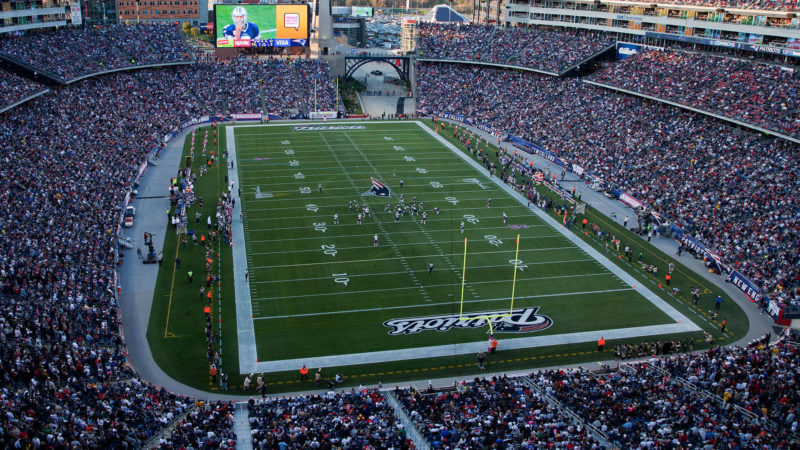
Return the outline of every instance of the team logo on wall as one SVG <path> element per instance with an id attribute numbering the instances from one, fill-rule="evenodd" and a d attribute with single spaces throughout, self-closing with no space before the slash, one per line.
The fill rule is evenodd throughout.
<path id="1" fill-rule="evenodd" d="M 490 318 L 494 332 L 509 333 L 524 333 L 537 332 L 549 328 L 553 323 L 552 319 L 546 316 L 536 314 L 540 307 L 514 309 L 509 315 L 501 316 L 509 313 L 507 310 L 463 314 L 460 321 L 458 314 L 429 316 L 413 318 L 395 319 L 385 321 L 382 325 L 393 329 L 387 333 L 393 335 L 407 335 L 414 334 L 424 331 L 432 331 L 445 332 L 455 328 L 479 328 L 485 326 L 487 321 L 486 316 L 500 316 Z"/>
<path id="2" fill-rule="evenodd" d="M 390 197 L 391 195 L 390 189 L 387 185 L 371 176 L 372 185 L 371 189 L 363 193 L 362 196 L 373 196 Z"/>

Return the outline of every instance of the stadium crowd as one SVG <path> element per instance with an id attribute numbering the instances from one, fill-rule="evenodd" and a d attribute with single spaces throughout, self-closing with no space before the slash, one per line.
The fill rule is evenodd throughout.
<path id="1" fill-rule="evenodd" d="M 673 4 L 678 5 L 702 6 L 719 8 L 748 9 L 775 11 L 794 11 L 798 9 L 798 4 L 797 0 L 663 0 L 656 3 L 668 5 Z"/>
<path id="2" fill-rule="evenodd" d="M 171 87 L 176 86 L 182 91 L 192 94 L 191 104 L 195 105 L 201 98 L 205 105 L 195 107 L 189 114 L 198 117 L 194 111 L 204 110 L 203 114 L 242 113 L 276 113 L 286 117 L 303 116 L 307 117 L 309 111 L 313 110 L 315 93 L 314 80 L 317 80 L 316 94 L 317 110 L 335 110 L 335 92 L 327 63 L 314 60 L 297 59 L 289 61 L 285 60 L 249 60 L 238 60 L 203 62 L 190 67 L 184 67 L 178 71 L 168 71 L 162 76 L 175 84 L 166 84 Z"/>
<path id="3" fill-rule="evenodd" d="M 650 369 L 646 364 L 628 366 L 624 369 L 608 374 L 598 375 L 582 370 L 567 370 L 551 371 L 533 375 L 534 380 L 580 416 L 607 435 L 609 440 L 625 448 L 667 448 L 671 446 L 696 447 L 711 446 L 718 447 L 738 446 L 748 448 L 764 445 L 772 447 L 781 441 L 767 433 L 761 434 L 763 429 L 756 420 L 749 421 L 740 412 L 727 410 L 723 404 L 710 401 L 704 396 L 659 371 Z"/>
<path id="4" fill-rule="evenodd" d="M 780 139 L 765 139 L 710 118 L 658 103 L 621 95 L 574 80 L 555 80 L 544 76 L 463 65 L 443 64 L 420 64 L 418 70 L 418 107 L 433 114 L 445 112 L 461 114 L 473 122 L 511 133 L 536 144 L 583 168 L 667 215 L 671 221 L 721 255 L 727 262 L 758 284 L 769 297 L 784 305 L 800 305 L 800 256 L 797 244 L 800 222 L 800 213 L 790 206 L 794 204 L 792 191 L 800 166 L 796 144 Z"/>
<path id="5" fill-rule="evenodd" d="M 797 433 L 798 425 L 796 413 L 800 404 L 800 395 L 797 390 L 798 369 L 797 364 L 799 351 L 797 345 L 783 341 L 771 346 L 766 345 L 768 338 L 749 347 L 715 347 L 701 354 L 684 354 L 656 360 L 652 363 L 689 382 L 722 398 L 727 402 L 740 406 L 787 428 L 793 433 Z"/>
<path id="6" fill-rule="evenodd" d="M 641 52 L 609 66 L 589 77 L 593 81 L 688 105 L 800 138 L 800 78 L 776 66 L 758 64 L 748 61 L 673 50 L 661 51 L 651 50 Z"/>
<path id="7" fill-rule="evenodd" d="M 0 109 L 13 104 L 28 97 L 44 90 L 44 86 L 4 70 L 0 70 Z"/>
<path id="8" fill-rule="evenodd" d="M 0 40 L 0 53 L 29 65 L 40 72 L 52 73 L 62 80 L 67 81 L 84 75 L 116 69 L 157 63 L 190 61 L 191 57 L 187 46 L 177 24 L 142 24 L 134 25 L 118 24 L 95 28 L 64 28 L 25 34 L 21 36 L 10 36 Z"/>
<path id="9" fill-rule="evenodd" d="M 209 448 L 231 450 L 235 449 L 237 438 L 233 428 L 234 405 L 229 402 L 212 402 L 198 405 L 193 408 L 179 421 L 168 435 L 160 438 L 158 448 L 167 450 L 168 449 Z"/>
<path id="10" fill-rule="evenodd" d="M 137 168 L 151 150 L 161 148 L 161 138 L 185 119 L 224 110 L 251 111 L 261 104 L 239 94 L 239 85 L 221 83 L 239 75 L 255 82 L 261 79 L 244 73 L 262 74 L 276 92 L 297 92 L 297 98 L 313 96 L 313 86 L 302 86 L 286 62 L 265 62 L 260 73 L 255 62 L 243 62 L 244 70 L 233 64 L 208 64 L 172 69 L 119 72 L 92 78 L 58 89 L 14 108 L 0 116 L 0 135 L 6 143 L 0 173 L 0 234 L 0 376 L 3 380 L 0 397 L 4 412 L 0 417 L 0 447 L 9 448 L 48 445 L 59 447 L 139 447 L 194 403 L 140 381 L 127 365 L 114 292 L 114 249 L 122 199 Z M 206 408 L 189 417 L 164 445 L 179 446 L 186 442 L 214 442 L 222 446 L 230 444 L 230 418 L 221 418 L 224 407 L 217 405 L 212 413 Z M 296 60 L 292 65 L 309 77 L 327 78 L 327 65 Z M 215 96 L 196 90 L 209 79 L 219 79 Z M 227 202 L 219 214 L 230 220 Z M 76 66 L 61 66 L 66 72 L 80 66 L 80 60 Z M 85 130 L 92 130 L 93 139 L 86 139 Z M 285 75 L 271 78 L 272 69 Z"/>
<path id="11" fill-rule="evenodd" d="M 456 25 L 419 23 L 417 46 L 420 57 L 426 58 L 471 61 L 478 61 L 519 66 L 551 72 L 560 72 L 614 43 L 613 39 L 602 34 L 570 31 L 544 30 L 525 28 L 497 28 L 493 26 L 477 25 Z"/>
<path id="12" fill-rule="evenodd" d="M 543 370 L 520 378 L 495 377 L 463 382 L 454 389 L 440 391 L 394 390 L 406 411 L 433 448 L 601 448 L 609 444 L 625 448 L 786 448 L 796 438 L 800 425 L 796 413 L 800 403 L 795 384 L 797 373 L 797 333 L 782 337 L 770 347 L 769 334 L 745 347 L 713 348 L 701 353 L 654 357 L 649 360 L 595 373 L 582 369 Z"/>
<path id="13" fill-rule="evenodd" d="M 161 146 L 161 138 L 187 118 L 222 111 L 252 112 L 262 106 L 261 94 L 292 93 L 284 99 L 268 97 L 270 111 L 310 107 L 316 78 L 319 105 L 333 105 L 333 92 L 325 63 L 298 61 L 204 63 L 189 67 L 108 74 L 63 87 L 0 115 L 0 134 L 6 142 L 0 176 L 0 357 L 1 447 L 139 447 L 190 408 L 193 402 L 143 382 L 127 367 L 114 292 L 114 247 L 122 200 L 136 169 L 150 151 Z M 557 81 L 538 76 L 454 65 L 419 65 L 419 105 L 433 112 L 455 112 L 533 141 L 590 170 L 664 211 L 787 302 L 798 301 L 797 216 L 791 195 L 798 169 L 797 147 L 780 140 L 764 140 L 705 117 L 588 86 L 574 80 Z M 678 385 L 656 377 L 649 368 L 635 368 L 632 375 L 620 372 L 599 383 L 589 375 L 555 372 L 534 378 L 593 419 L 612 438 L 631 445 L 659 440 L 709 444 L 742 442 L 779 446 L 784 434 L 766 434 L 759 424 L 705 403 Z M 560 415 L 515 380 L 476 380 L 464 396 L 408 398 L 409 404 L 427 405 L 416 417 L 429 413 L 448 421 L 425 431 L 433 441 L 547 442 L 559 447 L 596 445 L 585 431 L 567 424 Z M 253 445 L 264 447 L 298 444 L 389 447 L 407 445 L 406 436 L 382 393 L 364 390 L 310 397 L 250 401 Z M 681 374 L 764 417 L 796 429 L 796 348 L 787 344 L 768 349 L 720 349 L 663 363 L 667 370 L 692 369 Z M 220 404 L 193 410 L 161 444 L 167 448 L 195 445 L 231 446 L 230 405 Z M 99 60 L 105 69 L 124 64 L 121 52 L 99 45 L 71 58 L 41 60 L 34 48 L 10 38 L 0 46 L 38 67 L 48 67 L 66 79 L 96 71 Z M 619 414 L 634 404 L 647 423 L 623 422 Z M 608 385 L 625 393 L 618 404 L 609 404 Z M 89 36 L 93 29 L 71 32 L 111 44 L 116 38 Z M 466 415 L 469 411 L 486 415 L 480 425 Z M 502 414 L 517 430 L 495 420 Z M 47 32 L 31 41 L 55 39 Z M 499 412 L 486 399 L 507 407 Z M 748 364 L 754 369 L 745 373 L 737 369 Z M 617 414 L 603 420 L 602 410 Z M 61 42 L 54 53 L 70 48 Z M 487 433 L 473 436 L 474 426 Z M 220 210 L 228 218 L 228 204 Z"/>
<path id="14" fill-rule="evenodd" d="M 527 385 L 523 378 L 502 377 L 478 378 L 461 386 L 465 389 L 436 393 L 428 393 L 411 390 L 396 391 L 404 408 L 423 433 L 423 437 L 435 448 L 599 448 L 599 442 L 582 427 L 574 425 L 569 417 Z"/>
<path id="15" fill-rule="evenodd" d="M 393 408 L 379 391 L 360 388 L 345 392 L 335 392 L 331 390 L 324 394 L 289 398 L 270 398 L 248 401 L 252 442 L 254 448 L 409 448 L 405 430 L 396 417 Z"/>

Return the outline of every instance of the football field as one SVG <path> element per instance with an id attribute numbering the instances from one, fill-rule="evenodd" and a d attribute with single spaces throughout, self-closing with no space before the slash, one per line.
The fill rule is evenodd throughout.
<path id="1" fill-rule="evenodd" d="M 310 367 L 339 366 L 475 353 L 486 348 L 490 327 L 500 342 L 500 349 L 515 349 L 611 339 L 698 331 L 699 327 L 538 208 L 526 206 L 525 199 L 492 176 L 471 156 L 457 149 L 419 122 L 340 122 L 226 127 L 226 147 L 235 166 L 230 179 L 241 191 L 241 216 L 234 219 L 234 240 L 246 244 L 233 247 L 240 373 L 294 370 L 304 364 Z"/>

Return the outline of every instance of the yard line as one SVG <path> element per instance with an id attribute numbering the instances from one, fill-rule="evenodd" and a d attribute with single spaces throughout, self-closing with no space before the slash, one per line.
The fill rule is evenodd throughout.
<path id="1" fill-rule="evenodd" d="M 291 158 L 300 161 L 300 165 L 294 166 L 289 166 L 289 161 L 281 162 L 261 162 L 250 164 L 242 164 L 243 179 L 249 179 L 261 174 L 274 172 L 277 173 L 282 173 L 288 170 L 309 171 L 316 171 L 325 172 L 333 176 L 337 176 L 340 174 L 332 171 L 327 167 L 323 167 L 308 165 L 303 165 L 299 158 Z M 401 169 L 396 177 L 388 178 L 384 180 L 391 180 L 395 178 L 414 179 L 420 178 L 443 177 L 447 179 L 463 177 L 464 178 L 475 178 L 465 174 L 464 169 L 455 168 L 441 169 L 433 168 L 424 174 L 417 172 L 416 167 L 413 169 Z M 349 173 L 356 175 L 372 176 L 375 172 L 356 170 L 362 166 L 356 165 L 349 165 Z M 427 170 L 433 166 L 438 166 L 438 164 L 428 164 L 422 161 L 422 164 L 416 164 Z M 499 190 L 492 185 L 488 185 L 484 184 L 485 190 Z M 460 183 L 466 183 L 462 180 L 455 180 Z"/>
<path id="2" fill-rule="evenodd" d="M 385 229 L 382 223 L 375 213 L 375 215 L 370 216 L 378 226 L 381 233 L 390 245 L 392 250 L 406 268 L 416 288 L 419 289 L 425 299 L 429 301 L 431 298 L 413 271 L 408 267 L 408 263 L 402 255 L 398 248 L 394 243 L 390 234 Z M 358 191 L 359 189 L 339 159 L 336 153 L 322 133 L 319 133 L 321 139 L 329 149 L 334 158 L 337 162 L 347 178 L 350 182 L 354 190 Z M 368 201 L 364 198 L 364 204 Z"/>
<path id="3" fill-rule="evenodd" d="M 259 148 L 250 149 L 247 153 L 255 157 L 263 157 L 265 154 L 275 158 L 283 158 L 296 156 L 299 154 L 306 156 L 316 157 L 316 155 L 324 155 L 326 150 L 318 150 L 320 147 L 305 145 L 294 145 L 284 148 L 274 148 L 270 150 L 266 150 Z M 381 155 L 394 155 L 393 159 L 388 157 L 376 159 L 376 161 L 381 161 L 396 160 L 398 156 L 402 158 L 403 155 L 417 151 L 424 150 L 426 145 L 410 145 L 402 151 L 397 151 L 387 145 L 387 148 L 383 149 L 379 148 L 381 146 L 370 146 L 381 152 Z M 447 160 L 447 156 L 429 156 L 424 154 L 421 156 L 414 154 L 414 159 L 421 158 L 426 161 L 439 160 L 443 161 Z M 341 162 L 348 162 L 349 158 L 343 158 Z M 286 153 L 286 150 L 293 150 L 295 153 Z M 408 145 L 408 142 L 400 142 L 404 145 Z M 243 164 L 249 163 L 246 159 Z M 347 152 L 341 155 L 347 156 Z M 361 143 L 369 145 L 369 143 Z"/>
<path id="4" fill-rule="evenodd" d="M 426 303 L 409 305 L 391 306 L 350 310 L 298 314 L 262 317 L 254 317 L 254 320 L 264 320 L 281 319 L 314 316 L 332 315 L 376 311 L 402 309 L 407 309 L 423 307 L 431 307 L 452 305 L 455 302 L 441 302 L 437 303 Z M 633 288 L 621 288 L 617 289 L 572 292 L 521 296 L 515 296 L 515 300 L 521 300 L 543 298 L 597 294 L 618 292 L 633 291 Z M 508 301 L 510 297 L 502 297 L 498 298 L 471 300 L 464 300 L 464 303 L 476 303 L 487 302 Z"/>
<path id="5" fill-rule="evenodd" d="M 317 277 L 286 280 L 282 279 L 278 280 L 256 281 L 251 281 L 250 284 L 263 284 L 282 283 L 286 281 L 300 281 L 323 280 L 329 280 L 331 276 L 326 276 L 324 277 Z M 553 261 L 530 263 L 524 263 L 529 266 L 536 265 L 567 263 L 584 262 L 591 261 L 588 259 L 580 259 L 576 260 Z M 356 278 L 365 276 L 388 275 L 393 275 L 407 273 L 404 271 L 397 271 L 395 272 L 385 272 L 369 274 L 348 275 L 349 278 Z M 499 265 L 470 266 L 468 270 L 473 270 L 497 268 L 508 268 L 511 266 L 507 264 L 503 264 Z"/>
<path id="6" fill-rule="evenodd" d="M 391 141 L 387 141 L 383 138 L 377 139 L 373 139 L 368 137 L 360 137 L 359 140 L 385 144 L 388 145 L 397 145 L 406 142 L 416 141 L 423 142 L 430 142 L 430 139 L 426 138 L 419 138 L 419 133 L 412 133 L 394 133 L 395 136 L 402 135 L 412 136 L 412 138 L 395 139 Z M 243 137 L 237 137 L 236 145 L 241 145 L 245 147 L 249 144 L 263 146 L 267 139 L 262 138 L 258 139 L 246 139 L 251 136 L 246 135 Z M 293 136 L 289 135 L 285 140 L 289 140 L 291 143 L 285 145 L 293 147 L 297 145 L 301 145 L 312 146 L 312 145 L 303 143 L 303 139 L 306 139 L 306 137 L 297 136 L 301 139 L 292 144 L 291 140 Z M 286 137 L 286 130 L 275 133 L 260 133 L 256 136 L 261 136 L 264 134 L 279 134 Z M 346 132 L 361 131 L 365 131 L 363 130 L 340 130 Z M 384 131 L 388 132 L 390 130 L 378 130 L 370 129 L 366 131 Z"/>
<path id="7" fill-rule="evenodd" d="M 297 201 L 297 197 L 277 197 L 278 194 L 296 194 L 300 191 L 298 186 L 298 190 L 286 191 L 280 191 L 272 192 L 276 197 L 268 199 L 269 203 L 288 201 Z M 248 193 L 256 186 L 266 186 L 266 188 L 261 190 L 264 192 L 269 192 L 269 185 L 244 185 L 243 190 Z M 470 201 L 485 201 L 487 197 L 483 196 L 483 197 L 457 199 L 459 202 Z M 352 196 L 325 196 L 324 199 L 352 199 Z M 458 191 L 454 190 L 451 194 L 468 193 L 474 193 L 474 190 L 468 190 Z M 312 194 L 308 194 L 304 198 L 312 199 L 319 198 L 319 197 Z M 366 192 L 370 187 L 365 183 L 363 188 Z M 422 195 L 428 195 L 432 193 L 424 191 Z M 447 202 L 443 198 L 437 201 Z M 309 186 L 313 191 L 316 187 Z M 430 203 L 438 200 L 428 200 Z M 450 195 L 451 191 L 443 194 Z M 302 182 L 297 184 L 302 187 Z M 358 198 L 362 197 L 360 192 Z M 410 187 L 407 183 L 405 187 Z M 497 199 L 501 201 L 506 199 Z M 248 201 L 255 201 L 253 200 L 245 200 Z M 491 192 L 487 190 L 486 192 Z"/>
<path id="8" fill-rule="evenodd" d="M 295 238 L 273 239 L 254 240 L 250 239 L 248 242 L 256 242 L 260 243 L 277 242 L 291 241 L 314 240 L 318 238 L 315 236 L 308 236 L 310 237 Z M 392 233 L 396 235 L 403 234 L 415 234 L 420 232 L 416 230 L 411 231 L 395 231 Z M 550 227 L 545 225 L 531 225 L 530 228 L 537 227 Z M 347 235 L 350 236 L 368 236 L 368 234 L 364 235 Z M 460 241 L 455 241 L 455 240 L 451 242 L 462 242 Z M 346 236 L 337 236 L 340 237 L 348 237 Z M 446 232 L 450 232 L 449 228 Z M 448 244 L 452 241 L 447 241 Z M 564 236 L 558 235 L 562 237 Z"/>
<path id="9" fill-rule="evenodd" d="M 314 248 L 309 249 L 286 251 L 262 252 L 248 252 L 248 255 L 269 255 L 278 254 L 282 255 L 287 254 L 314 252 L 319 252 L 322 248 Z M 372 234 L 358 234 L 360 235 L 333 236 L 333 239 L 342 239 L 354 237 L 362 237 L 366 238 L 372 236 Z M 351 247 L 337 247 L 337 250 L 354 250 L 370 248 L 373 246 L 355 246 Z M 559 237 L 563 237 L 560 235 L 550 235 L 546 236 L 539 236 L 529 237 L 525 239 L 550 239 Z M 414 246 L 428 243 L 430 242 L 411 242 L 413 243 L 399 244 L 395 244 L 399 247 L 408 246 Z M 444 241 L 442 244 L 450 244 L 463 242 L 463 240 Z M 313 238 L 303 238 L 310 240 L 319 240 L 318 236 Z M 286 239 L 277 241 L 286 241 Z"/>
<path id="10" fill-rule="evenodd" d="M 378 292 L 401 291 L 406 290 L 417 289 L 420 287 L 416 286 L 410 286 L 394 288 L 386 288 L 363 290 L 352 290 L 344 292 L 329 292 L 313 294 L 298 295 L 267 297 L 257 297 L 252 299 L 255 301 L 297 299 L 326 296 L 354 295 Z M 608 276 L 611 272 L 604 272 L 602 273 L 567 275 L 563 275 L 547 277 L 525 279 L 526 281 L 556 279 L 564 279 L 594 276 Z M 479 281 L 466 283 L 467 285 L 471 284 L 478 285 L 478 284 L 485 285 L 502 283 L 506 284 L 512 280 L 491 280 L 489 281 Z M 451 287 L 456 286 L 452 284 L 436 284 L 427 286 L 428 288 Z M 423 274 L 426 270 L 417 271 Z M 284 280 L 284 282 L 289 282 L 293 280 Z M 517 280 L 522 280 L 518 276 Z M 461 279 L 459 273 L 458 278 Z"/>
<path id="11" fill-rule="evenodd" d="M 263 159 L 263 154 L 255 159 L 239 163 L 245 168 L 252 167 L 275 166 L 288 164 L 291 160 L 310 157 L 314 160 L 324 157 L 323 152 L 305 151 L 301 152 L 297 151 L 291 154 L 273 154 L 265 159 Z M 402 163 L 415 163 L 415 165 L 423 163 L 427 166 L 445 166 L 450 170 L 466 171 L 462 168 L 452 166 L 452 160 L 440 157 L 434 157 L 418 156 L 415 151 L 423 152 L 426 149 L 422 148 L 418 149 L 412 149 L 408 152 L 398 152 L 397 155 L 401 157 L 403 153 L 413 153 L 413 161 L 406 161 L 405 158 L 394 157 L 390 158 L 375 158 L 372 162 L 384 165 Z M 364 161 L 358 158 L 350 158 L 342 157 L 342 163 L 353 163 L 348 165 L 349 169 L 363 167 L 359 162 Z M 416 170 L 414 169 L 409 169 L 408 166 L 401 166 L 403 171 Z M 333 170 L 326 167 L 319 167 L 328 170 Z"/>
<path id="12" fill-rule="evenodd" d="M 297 230 L 309 230 L 311 226 L 304 226 L 300 227 L 261 228 L 248 227 L 249 231 L 253 232 L 266 231 L 274 231 Z M 502 229 L 504 230 L 509 229 L 507 225 L 503 226 L 489 227 L 472 227 L 466 228 L 467 231 L 490 230 L 498 230 Z M 340 223 L 337 227 L 358 227 L 358 224 L 348 224 Z M 450 232 L 456 229 L 452 229 L 448 228 L 447 229 L 437 230 L 432 230 L 429 232 Z M 372 216 L 376 216 L 374 213 Z"/>
<path id="13" fill-rule="evenodd" d="M 312 263 L 285 264 L 264 266 L 255 266 L 254 269 L 261 269 L 278 268 L 283 267 L 285 268 L 294 267 L 313 266 L 321 264 L 318 262 Z M 340 261 L 330 261 L 326 263 L 327 265 L 350 263 L 361 262 L 386 261 L 391 261 L 399 258 L 373 258 L 369 259 Z M 575 247 L 572 246 L 568 247 L 561 247 L 538 249 L 534 249 L 520 250 L 520 253 L 527 252 L 532 252 L 556 250 L 562 250 L 575 249 Z M 399 259 L 409 259 L 428 258 L 442 256 L 438 254 L 429 255 L 400 256 Z M 509 250 L 504 250 L 502 251 L 476 252 L 470 252 L 470 255 L 489 255 L 502 253 L 504 254 L 509 252 Z"/>
<path id="14" fill-rule="evenodd" d="M 458 269 L 455 266 L 449 257 L 433 239 L 431 238 L 429 233 L 423 229 L 421 225 L 409 214 L 409 219 L 416 224 L 418 229 L 423 233 L 429 243 L 437 252 L 451 270 L 457 276 L 459 280 L 462 279 Z M 361 150 L 358 146 L 346 132 L 344 135 L 353 147 L 372 168 L 376 174 L 381 174 L 378 170 Z M 477 299 L 478 295 L 471 283 L 466 284 L 466 289 Z M 430 301 L 429 297 L 426 301 Z"/>
<path id="15" fill-rule="evenodd" d="M 255 217 L 247 219 L 249 222 L 282 221 L 300 219 L 307 219 L 318 220 L 312 217 L 325 218 L 325 215 L 312 216 L 305 215 L 299 216 L 286 216 L 264 217 Z M 339 218 L 345 220 L 349 218 L 355 221 L 356 215 L 362 211 L 354 212 L 344 211 L 339 214 Z M 394 210 L 390 213 L 383 211 L 376 211 L 370 210 L 371 215 L 384 214 L 392 219 L 394 215 Z M 477 219 L 486 221 L 495 220 L 499 221 L 503 219 L 499 213 L 494 217 L 485 217 Z M 434 223 L 441 223 L 447 221 L 449 222 L 449 218 L 442 218 L 437 221 L 435 217 L 428 220 Z M 507 216 L 508 219 L 519 218 L 531 218 L 530 214 L 525 215 Z M 405 221 L 400 223 L 408 223 L 408 219 L 415 222 L 417 218 L 412 215 L 404 216 Z M 481 208 L 464 208 L 459 211 L 476 210 L 480 211 Z M 299 227 L 293 227 L 297 229 L 307 229 L 306 225 Z M 341 226 L 350 226 L 354 224 L 342 223 Z M 458 217 L 453 220 L 465 220 L 461 217 Z M 503 224 L 502 228 L 508 228 L 508 224 Z M 471 227 L 470 229 L 477 230 L 482 228 Z M 257 228 L 250 228 L 254 230 L 265 230 Z M 268 231 L 276 228 L 267 228 Z M 332 217 L 333 214 L 327 214 Z M 298 208 L 290 208 L 293 209 L 300 209 Z"/>
<path id="16" fill-rule="evenodd" d="M 270 211 L 295 210 L 300 209 L 305 211 L 306 205 L 301 206 L 281 207 L 259 208 L 248 208 L 248 211 L 254 212 L 257 211 Z M 345 208 L 341 203 L 327 204 L 313 203 L 319 208 Z M 480 207 L 458 208 L 459 211 L 469 211 L 473 210 L 478 211 L 486 211 L 487 207 L 484 206 Z M 509 218 L 514 217 L 524 217 L 539 220 L 536 216 L 529 214 L 525 214 L 523 215 L 509 216 Z M 376 213 L 383 213 L 387 211 L 382 210 L 374 211 Z M 515 204 L 511 204 L 508 208 L 519 206 Z M 432 213 L 432 209 L 428 210 L 423 210 L 419 212 L 425 211 Z M 432 215 L 431 218 L 434 219 L 438 216 Z M 448 209 L 442 211 L 440 207 L 440 212 L 449 211 Z M 428 200 L 423 199 L 423 203 Z M 485 198 L 479 199 L 485 201 Z M 438 217 L 442 217 L 441 213 Z"/>

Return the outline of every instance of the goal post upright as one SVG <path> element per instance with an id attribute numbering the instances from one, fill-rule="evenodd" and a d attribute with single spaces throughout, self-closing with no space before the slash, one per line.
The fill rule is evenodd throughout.
<path id="1" fill-rule="evenodd" d="M 484 319 L 488 322 L 490 330 L 490 334 L 493 334 L 493 326 L 490 319 L 494 318 L 509 317 L 513 315 L 513 308 L 515 293 L 517 271 L 519 260 L 518 261 L 519 247 L 519 234 L 516 235 L 516 246 L 513 271 L 513 276 L 511 298 L 509 312 L 502 314 L 497 314 L 469 317 L 468 320 L 479 319 Z M 466 269 L 467 247 L 467 237 L 464 240 L 464 252 L 462 268 L 462 280 L 460 304 L 459 317 L 459 321 L 466 320 L 463 316 L 464 294 Z"/>

